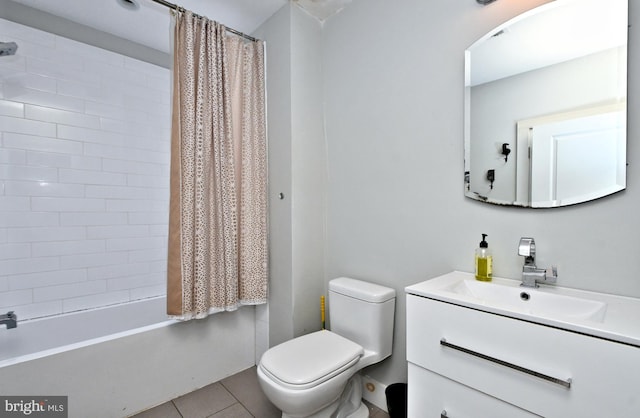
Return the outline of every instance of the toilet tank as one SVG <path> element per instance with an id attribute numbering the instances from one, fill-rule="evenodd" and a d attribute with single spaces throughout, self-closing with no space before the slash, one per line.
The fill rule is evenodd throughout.
<path id="1" fill-rule="evenodd" d="M 373 364 L 391 355 L 392 351 L 395 304 L 395 290 L 390 288 L 356 279 L 342 277 L 329 281 L 329 314 L 331 331 L 340 335 L 362 346 L 365 351 L 366 363 Z"/>

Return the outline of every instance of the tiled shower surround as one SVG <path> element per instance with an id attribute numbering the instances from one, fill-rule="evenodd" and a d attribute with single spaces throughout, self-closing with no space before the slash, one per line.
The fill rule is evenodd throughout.
<path id="1" fill-rule="evenodd" d="M 16 41 L 19 47 L 16 56 L 0 57 L 0 312 L 14 310 L 22 320 L 161 295 L 165 292 L 168 209 L 170 115 L 170 70 L 1 19 L 0 41 Z"/>

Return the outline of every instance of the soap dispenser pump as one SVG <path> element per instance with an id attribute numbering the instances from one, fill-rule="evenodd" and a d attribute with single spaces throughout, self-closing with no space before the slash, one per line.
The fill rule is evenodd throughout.
<path id="1" fill-rule="evenodd" d="M 482 234 L 482 240 L 476 250 L 475 255 L 475 276 L 477 280 L 482 281 L 492 281 L 492 255 L 486 240 L 487 234 Z"/>

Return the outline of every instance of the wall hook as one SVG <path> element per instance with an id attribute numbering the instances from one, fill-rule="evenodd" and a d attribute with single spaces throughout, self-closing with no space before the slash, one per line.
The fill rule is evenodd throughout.
<path id="1" fill-rule="evenodd" d="M 509 148 L 509 144 L 507 143 L 503 143 L 502 146 L 502 152 L 501 152 L 504 157 L 505 162 L 507 162 L 508 158 L 508 156 L 511 152 L 511 150 Z"/>
<path id="2" fill-rule="evenodd" d="M 487 175 L 486 177 L 487 179 L 490 183 L 490 188 L 493 189 L 493 183 L 495 180 L 495 170 L 493 169 L 491 169 L 487 171 Z"/>

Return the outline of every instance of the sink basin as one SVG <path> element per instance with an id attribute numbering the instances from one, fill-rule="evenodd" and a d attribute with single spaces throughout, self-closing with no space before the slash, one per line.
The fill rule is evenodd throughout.
<path id="1" fill-rule="evenodd" d="M 506 278 L 494 277 L 491 282 L 480 282 L 475 279 L 473 273 L 454 271 L 449 273 L 406 287 L 407 294 L 424 297 L 459 306 L 580 333 L 635 346 L 640 348 L 640 320 L 640 298 L 635 298 L 556 286 L 542 285 L 538 288 L 520 287 L 521 281 Z"/>
<path id="2" fill-rule="evenodd" d="M 532 288 L 516 287 L 505 285 L 466 279 L 453 284 L 444 290 L 460 295 L 475 299 L 477 303 L 515 310 L 532 315 L 572 318 L 600 322 L 604 320 L 607 306 L 604 302 L 563 295 L 548 293 Z"/>

